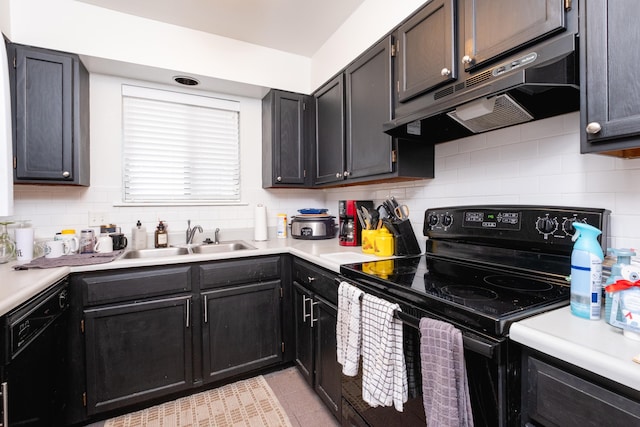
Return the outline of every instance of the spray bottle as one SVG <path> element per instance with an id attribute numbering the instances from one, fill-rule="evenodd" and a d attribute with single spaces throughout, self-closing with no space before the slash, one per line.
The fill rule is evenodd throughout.
<path id="1" fill-rule="evenodd" d="M 576 232 L 573 238 L 574 245 L 571 257 L 571 272 L 570 305 L 572 314 L 586 319 L 595 320 L 600 319 L 602 288 L 602 263 L 604 255 L 597 238 L 602 232 L 593 226 L 575 221 L 574 225 Z"/>

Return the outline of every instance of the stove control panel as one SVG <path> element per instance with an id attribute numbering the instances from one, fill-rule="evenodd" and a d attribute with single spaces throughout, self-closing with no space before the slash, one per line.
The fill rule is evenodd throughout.
<path id="1" fill-rule="evenodd" d="M 549 245 L 572 247 L 573 243 L 571 239 L 575 232 L 573 223 L 577 221 L 589 224 L 603 231 L 602 239 L 608 238 L 609 217 L 610 211 L 603 209 L 548 206 L 516 205 L 489 205 L 485 206 L 467 206 L 436 208 L 425 211 L 424 235 L 433 238 L 491 242 L 493 240 L 499 240 L 501 245 L 506 241 L 518 242 L 517 245 L 528 244 L 534 247 L 543 247 Z"/>

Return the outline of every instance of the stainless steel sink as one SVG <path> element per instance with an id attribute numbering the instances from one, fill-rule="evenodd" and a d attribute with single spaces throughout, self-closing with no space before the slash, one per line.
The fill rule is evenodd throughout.
<path id="1" fill-rule="evenodd" d="M 208 254 L 230 252 L 241 250 L 247 250 L 256 249 L 255 247 L 243 241 L 237 240 L 239 241 L 224 241 L 217 244 L 205 244 L 198 246 L 192 248 L 193 253 L 198 254 Z"/>
<path id="2" fill-rule="evenodd" d="M 224 241 L 217 244 L 208 244 L 186 247 L 180 247 L 180 246 L 164 248 L 134 250 L 123 253 L 122 259 L 130 259 L 151 258 L 175 256 L 194 254 L 210 254 L 256 249 L 255 247 L 243 241 L 238 240 L 236 241 Z"/>
<path id="3" fill-rule="evenodd" d="M 189 250 L 187 248 L 179 247 L 170 247 L 166 248 L 162 248 L 144 249 L 128 251 L 123 254 L 122 259 L 129 259 L 150 258 L 165 257 L 183 255 L 189 254 Z"/>

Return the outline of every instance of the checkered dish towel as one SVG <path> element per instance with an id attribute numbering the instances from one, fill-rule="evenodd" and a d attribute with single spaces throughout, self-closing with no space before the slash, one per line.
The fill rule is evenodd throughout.
<path id="1" fill-rule="evenodd" d="M 397 411 L 403 412 L 403 404 L 407 399 L 407 375 L 403 349 L 402 322 L 394 317 L 394 312 L 400 310 L 400 306 L 365 293 L 362 300 L 362 361 L 363 365 L 362 380 L 362 392 L 363 400 L 373 407 L 393 405 Z"/>
<path id="2" fill-rule="evenodd" d="M 336 336 L 337 340 L 337 360 L 343 367 L 342 371 L 344 375 L 353 376 L 357 375 L 361 349 L 361 306 L 360 299 L 364 293 L 354 286 L 344 281 L 340 283 L 338 290 L 338 301 L 337 324 Z"/>
<path id="3" fill-rule="evenodd" d="M 422 318 L 420 322 L 421 342 L 421 364 L 423 380 L 423 401 L 428 425 L 436 425 L 442 427 L 474 427 L 463 350 L 462 332 L 450 324 L 434 319 Z"/>

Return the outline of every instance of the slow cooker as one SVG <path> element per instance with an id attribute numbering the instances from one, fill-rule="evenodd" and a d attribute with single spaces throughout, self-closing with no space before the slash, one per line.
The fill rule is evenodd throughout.
<path id="1" fill-rule="evenodd" d="M 336 233 L 335 217 L 324 214 L 322 215 L 303 215 L 293 216 L 291 219 L 291 236 L 295 239 L 315 240 L 324 239 L 330 239 L 335 237 Z"/>

